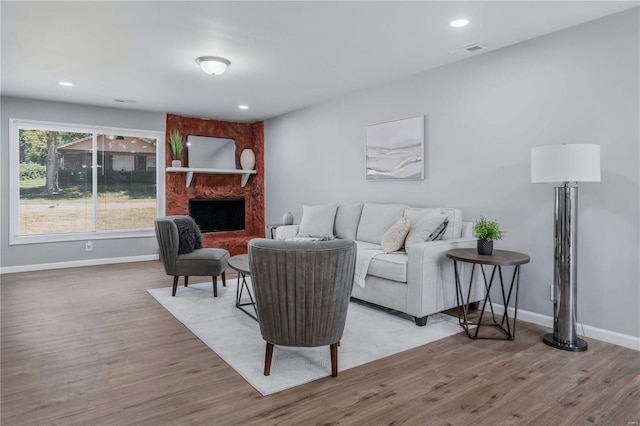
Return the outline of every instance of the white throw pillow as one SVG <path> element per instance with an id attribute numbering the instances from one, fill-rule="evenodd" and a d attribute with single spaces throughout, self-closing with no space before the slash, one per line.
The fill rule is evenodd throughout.
<path id="1" fill-rule="evenodd" d="M 303 205 L 303 213 L 298 234 L 299 237 L 316 237 L 323 238 L 333 234 L 334 224 L 337 208 L 336 204 L 312 206 Z"/>
<path id="2" fill-rule="evenodd" d="M 403 245 L 410 229 L 410 223 L 408 219 L 404 217 L 397 220 L 383 235 L 381 241 L 382 249 L 387 253 L 398 251 Z"/>
<path id="3" fill-rule="evenodd" d="M 435 241 L 433 240 L 441 239 L 448 224 L 448 216 L 438 213 L 432 213 L 423 216 L 412 226 L 406 239 L 405 244 L 406 246 L 427 241 Z"/>

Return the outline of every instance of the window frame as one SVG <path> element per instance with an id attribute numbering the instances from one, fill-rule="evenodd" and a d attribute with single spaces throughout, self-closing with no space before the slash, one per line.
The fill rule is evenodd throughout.
<path id="1" fill-rule="evenodd" d="M 97 157 L 95 153 L 97 148 L 97 138 L 99 134 L 123 134 L 136 137 L 156 139 L 156 217 L 165 216 L 165 168 L 157 166 L 165 164 L 165 133 L 161 131 L 155 131 L 102 126 L 63 123 L 24 119 L 10 118 L 9 123 L 9 181 L 10 201 L 9 236 L 9 245 L 90 240 L 149 237 L 155 236 L 154 228 L 133 230 L 116 230 L 100 231 L 95 229 L 96 219 L 95 212 L 97 208 Z M 19 131 L 23 128 L 46 131 L 51 130 L 81 133 L 89 133 L 93 134 L 92 171 L 92 195 L 94 214 L 94 231 L 52 234 L 20 235 L 20 178 L 19 174 L 20 166 Z"/>

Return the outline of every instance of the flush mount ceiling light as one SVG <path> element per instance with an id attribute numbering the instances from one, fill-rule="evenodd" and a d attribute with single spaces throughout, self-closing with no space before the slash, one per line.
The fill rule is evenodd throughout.
<path id="1" fill-rule="evenodd" d="M 202 71 L 210 75 L 218 75 L 223 74 L 226 70 L 226 68 L 230 65 L 230 61 L 224 58 L 211 56 L 204 56 L 196 59 L 196 61 L 201 67 Z"/>
<path id="2" fill-rule="evenodd" d="M 241 109 L 245 110 L 249 109 L 249 106 L 247 105 L 239 105 L 238 108 Z"/>
<path id="3" fill-rule="evenodd" d="M 457 20 L 453 20 L 450 24 L 450 26 L 455 27 L 461 27 L 465 26 L 469 24 L 469 20 L 465 19 L 455 19 Z"/>
<path id="4" fill-rule="evenodd" d="M 62 86 L 66 86 L 69 87 L 73 86 L 73 83 L 64 81 L 60 81 L 58 84 Z"/>

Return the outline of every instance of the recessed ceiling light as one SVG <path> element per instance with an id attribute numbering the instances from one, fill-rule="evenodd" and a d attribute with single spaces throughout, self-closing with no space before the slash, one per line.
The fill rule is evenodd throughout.
<path id="1" fill-rule="evenodd" d="M 469 25 L 469 20 L 465 19 L 456 19 L 450 23 L 450 26 L 455 27 L 462 27 L 467 25 L 468 23 Z"/>
<path id="2" fill-rule="evenodd" d="M 60 81 L 58 84 L 62 86 L 66 86 L 68 87 L 73 86 L 73 83 L 64 81 Z"/>
<path id="3" fill-rule="evenodd" d="M 249 106 L 247 105 L 239 105 L 238 108 L 241 109 L 245 110 L 249 109 Z"/>

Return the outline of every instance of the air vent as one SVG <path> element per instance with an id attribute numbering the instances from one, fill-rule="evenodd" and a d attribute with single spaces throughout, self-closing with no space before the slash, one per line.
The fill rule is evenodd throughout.
<path id="1" fill-rule="evenodd" d="M 488 48 L 484 45 L 478 43 L 474 43 L 476 44 L 473 44 L 451 52 L 452 54 L 469 53 L 474 53 L 483 50 L 487 49 Z"/>
<path id="2" fill-rule="evenodd" d="M 476 43 L 465 47 L 462 49 L 468 52 L 475 52 L 477 51 L 486 49 L 487 47 L 481 44 Z"/>
<path id="3" fill-rule="evenodd" d="M 114 101 L 118 103 L 122 103 L 135 104 L 136 102 L 135 100 L 123 99 L 114 99 Z"/>

